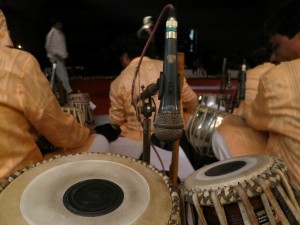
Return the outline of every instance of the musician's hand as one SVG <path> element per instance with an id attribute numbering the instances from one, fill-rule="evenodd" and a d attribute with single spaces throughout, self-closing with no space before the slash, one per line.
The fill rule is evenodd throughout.
<path id="1" fill-rule="evenodd" d="M 241 102 L 238 108 L 234 108 L 233 113 L 233 114 L 243 117 L 245 113 L 247 105 L 246 105 L 245 101 L 241 101 Z"/>
<path id="2" fill-rule="evenodd" d="M 94 129 L 90 128 L 90 135 L 94 134 L 98 134 L 97 133 Z"/>
<path id="3" fill-rule="evenodd" d="M 117 139 L 119 136 L 121 132 L 121 131 L 118 125 L 113 125 L 109 123 L 105 123 L 107 124 L 100 125 L 95 128 L 95 130 L 97 134 L 101 134 L 106 137 L 109 142 L 111 142 Z"/>

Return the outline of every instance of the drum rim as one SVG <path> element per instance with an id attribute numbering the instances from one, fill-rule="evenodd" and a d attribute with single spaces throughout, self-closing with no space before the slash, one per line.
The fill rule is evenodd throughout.
<path id="1" fill-rule="evenodd" d="M 268 181 L 270 186 L 275 186 L 281 179 L 279 175 L 272 172 L 270 168 L 276 168 L 280 169 L 283 173 L 287 173 L 287 167 L 280 158 L 274 156 L 260 155 L 251 155 L 247 156 L 242 156 L 229 159 L 213 163 L 196 171 L 184 180 L 180 188 L 183 194 L 184 192 L 185 200 L 192 203 L 193 201 L 192 199 L 194 194 L 198 194 L 197 195 L 201 204 L 209 206 L 212 205 L 211 200 L 206 196 L 210 196 L 210 192 L 215 192 L 220 200 L 221 204 L 227 204 L 238 201 L 239 197 L 236 192 L 233 186 L 241 185 L 246 192 L 249 197 L 257 196 L 262 193 L 262 188 L 256 184 L 255 179 L 259 177 L 263 180 Z M 203 171 L 208 169 L 215 165 L 220 165 L 223 163 L 230 162 L 234 160 L 238 160 L 251 157 L 258 158 L 263 161 L 261 161 L 258 169 L 256 174 L 250 173 L 246 171 L 245 177 L 238 177 L 232 181 L 224 181 L 214 185 L 210 184 L 204 184 L 200 182 L 202 181 L 190 182 L 190 181 L 196 174 L 199 170 Z M 229 195 L 232 195 L 230 201 L 223 198 L 224 192 Z M 263 160 L 268 160 L 264 165 Z M 270 179 L 273 182 L 269 182 Z"/>
<path id="2" fill-rule="evenodd" d="M 213 113 L 217 113 L 218 114 L 214 116 L 215 118 L 222 117 L 222 120 L 223 119 L 231 113 L 211 107 L 204 105 L 199 105 L 197 108 L 196 112 L 190 117 L 188 121 L 186 130 L 187 138 L 189 142 L 195 150 L 200 156 L 207 156 L 212 158 L 215 157 L 213 153 L 211 144 L 212 134 L 211 128 L 207 129 L 198 129 L 199 125 L 204 123 L 206 120 L 206 115 L 209 114 Z M 199 139 L 201 135 L 205 130 L 205 132 L 207 131 L 210 136 L 210 141 L 207 146 L 203 146 L 200 142 Z M 202 117 L 205 116 L 205 118 Z"/>
<path id="3" fill-rule="evenodd" d="M 180 200 L 179 196 L 172 183 L 169 177 L 165 175 L 160 171 L 153 165 L 140 160 L 137 160 L 133 158 L 117 154 L 105 153 L 98 153 L 95 152 L 91 153 L 80 153 L 69 155 L 56 155 L 48 160 L 44 160 L 40 162 L 34 163 L 22 169 L 17 171 L 1 180 L 0 183 L 0 198 L 2 192 L 16 179 L 31 169 L 38 166 L 43 164 L 54 160 L 58 158 L 63 158 L 81 155 L 98 155 L 118 157 L 132 161 L 137 163 L 145 167 L 160 177 L 160 178 L 166 186 L 169 191 L 172 206 L 171 211 L 171 213 L 168 220 L 168 225 L 175 224 L 179 224 L 180 212 L 179 206 L 180 204 Z"/>

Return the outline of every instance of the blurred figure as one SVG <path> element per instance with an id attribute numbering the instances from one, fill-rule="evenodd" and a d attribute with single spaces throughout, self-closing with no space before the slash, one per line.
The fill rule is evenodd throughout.
<path id="1" fill-rule="evenodd" d="M 143 18 L 143 23 L 142 27 L 138 30 L 136 34 L 139 39 L 143 41 L 141 42 L 145 45 L 149 38 L 152 32 L 154 24 L 153 20 L 151 16 L 147 16 Z M 157 59 L 158 58 L 157 53 L 157 49 L 155 39 L 155 37 L 154 36 L 150 43 L 147 50 L 147 55 L 152 58 L 155 59 Z"/>
<path id="2" fill-rule="evenodd" d="M 1 122 L 0 127 L 0 180 L 19 169 L 22 169 L 32 163 L 41 162 L 44 158 L 36 142 L 39 135 L 42 135 L 54 145 L 63 149 L 67 149 L 74 153 L 89 151 L 97 143 L 101 142 L 101 150 L 107 151 L 105 144 L 106 139 L 102 139 L 100 135 L 91 135 L 94 131 L 77 123 L 73 116 L 63 112 L 57 100 L 53 94 L 48 81 L 43 73 L 37 60 L 30 53 L 9 47 L 11 44 L 6 24 L 6 20 L 2 11 L 0 9 L 0 112 L 0 118 Z M 64 155 L 67 151 L 61 151 Z M 52 153 L 57 154 L 58 152 Z"/>
<path id="3" fill-rule="evenodd" d="M 207 77 L 208 74 L 207 73 L 203 65 L 199 56 L 196 56 L 193 61 L 192 63 L 193 77 Z"/>
<path id="4" fill-rule="evenodd" d="M 65 65 L 65 61 L 68 56 L 66 41 L 65 36 L 63 32 L 63 25 L 60 21 L 56 20 L 53 20 L 51 29 L 49 32 L 46 37 L 46 41 L 45 46 L 47 52 L 47 56 L 52 64 L 57 62 L 56 70 L 56 74 L 61 81 L 66 92 L 68 94 L 72 93 L 73 91 L 69 83 L 69 79 L 67 71 Z"/>
<path id="5" fill-rule="evenodd" d="M 261 47 L 256 49 L 250 54 L 249 59 L 247 59 L 247 63 L 249 66 L 249 68 L 253 68 L 259 65 L 270 62 L 271 64 L 271 50 L 269 48 L 265 47 Z"/>

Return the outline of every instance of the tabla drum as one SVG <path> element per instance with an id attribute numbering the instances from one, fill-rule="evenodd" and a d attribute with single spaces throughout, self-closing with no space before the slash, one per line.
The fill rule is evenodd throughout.
<path id="1" fill-rule="evenodd" d="M 83 113 L 85 118 L 85 123 L 89 125 L 93 125 L 94 124 L 94 120 L 92 112 L 90 106 L 90 97 L 88 93 L 75 93 L 73 94 L 69 94 L 68 97 L 68 106 L 72 107 L 76 107 L 80 109 Z"/>
<path id="2" fill-rule="evenodd" d="M 180 186 L 181 197 L 181 201 L 183 205 L 183 216 L 185 213 L 186 205 L 192 207 L 197 216 L 198 224 L 216 225 L 220 224 L 223 225 L 228 224 L 232 225 L 239 224 L 251 225 L 300 224 L 300 213 L 299 204 L 295 196 L 294 190 L 288 181 L 287 172 L 287 168 L 283 162 L 278 158 L 264 155 L 250 156 L 239 157 L 213 163 L 202 168 L 196 171 L 188 177 Z"/>
<path id="3" fill-rule="evenodd" d="M 212 136 L 215 129 L 217 127 L 221 124 L 223 119 L 228 113 L 224 111 L 209 107 L 201 105 L 199 105 L 197 110 L 195 114 L 191 116 L 187 124 L 186 131 L 187 138 L 189 142 L 197 153 L 201 156 L 215 157 L 212 148 Z"/>
<path id="4" fill-rule="evenodd" d="M 77 122 L 78 122 L 83 125 L 86 125 L 85 122 L 86 121 L 85 116 L 80 108 L 75 107 L 71 107 L 65 106 L 66 107 L 61 107 L 63 111 L 67 113 L 73 115 Z"/>
<path id="5" fill-rule="evenodd" d="M 0 225 L 6 225 L 10 224 L 21 225 L 97 225 L 101 224 L 114 225 L 150 225 L 180 224 L 180 214 L 179 210 L 180 204 L 179 195 L 175 191 L 169 178 L 161 173 L 153 166 L 140 161 L 123 156 L 100 153 L 85 153 L 76 155 L 60 156 L 27 167 L 6 178 L 0 186 Z"/>

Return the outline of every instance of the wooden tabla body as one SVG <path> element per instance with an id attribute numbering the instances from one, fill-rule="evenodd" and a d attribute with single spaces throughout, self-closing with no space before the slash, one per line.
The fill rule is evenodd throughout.
<path id="1" fill-rule="evenodd" d="M 288 181 L 287 176 L 287 167 L 279 158 L 262 155 L 258 156 L 254 155 L 250 156 L 239 157 L 213 163 L 196 171 L 188 177 L 181 185 L 181 200 L 185 206 L 191 207 L 196 213 L 199 224 L 217 225 L 234 224 L 259 225 L 263 224 L 267 225 L 284 224 L 300 224 L 300 213 L 299 204 L 295 196 L 295 193 Z"/>
<path id="2" fill-rule="evenodd" d="M 86 122 L 85 115 L 80 108 L 75 107 L 71 107 L 65 106 L 61 108 L 63 109 L 62 110 L 67 113 L 71 114 L 77 121 L 78 122 L 83 125 L 86 125 L 85 120 Z"/>
<path id="3" fill-rule="evenodd" d="M 90 97 L 88 93 L 77 93 L 73 94 L 69 94 L 68 97 L 68 106 L 75 107 L 79 108 L 83 113 L 85 117 L 85 123 L 91 125 L 94 123 L 94 120 L 92 112 L 90 106 Z"/>
<path id="4" fill-rule="evenodd" d="M 197 110 L 195 114 L 191 116 L 187 124 L 186 131 L 187 138 L 189 142 L 200 156 L 204 156 L 215 157 L 212 149 L 212 136 L 215 129 L 217 127 L 221 124 L 223 119 L 228 113 L 224 111 L 209 107 L 201 105 L 199 105 Z"/>
<path id="5" fill-rule="evenodd" d="M 179 196 L 175 191 L 169 178 L 161 174 L 154 166 L 123 156 L 99 153 L 85 153 L 76 155 L 60 156 L 28 167 L 6 178 L 0 186 L 0 225 L 6 225 L 10 224 L 19 225 L 97 225 L 101 224 L 114 225 L 129 225 L 178 224 L 180 220 L 179 204 Z"/>

